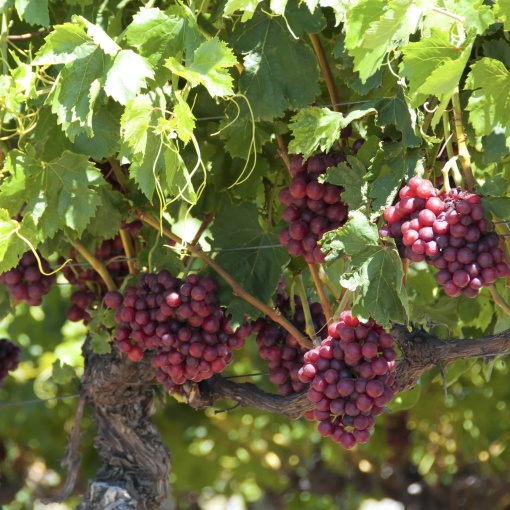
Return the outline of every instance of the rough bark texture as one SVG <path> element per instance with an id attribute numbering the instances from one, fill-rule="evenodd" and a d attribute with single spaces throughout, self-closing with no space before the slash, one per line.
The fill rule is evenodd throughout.
<path id="1" fill-rule="evenodd" d="M 98 355 L 91 352 L 86 345 L 84 349 L 85 369 L 82 381 L 82 393 L 93 410 L 97 426 L 95 446 L 101 457 L 102 463 L 95 480 L 91 482 L 78 510 L 143 510 L 162 509 L 168 497 L 168 481 L 170 466 L 170 457 L 159 433 L 151 419 L 155 409 L 153 384 L 154 374 L 150 364 L 146 362 L 134 363 L 118 353 L 117 349 L 106 355 Z"/>

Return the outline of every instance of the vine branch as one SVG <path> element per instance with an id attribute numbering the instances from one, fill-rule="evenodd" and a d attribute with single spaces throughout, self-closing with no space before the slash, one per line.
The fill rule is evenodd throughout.
<path id="1" fill-rule="evenodd" d="M 77 240 L 72 243 L 75 248 L 87 261 L 92 267 L 101 277 L 105 283 L 109 291 L 117 290 L 117 287 L 104 264 L 95 257 Z"/>
<path id="2" fill-rule="evenodd" d="M 391 331 L 403 354 L 398 362 L 396 378 L 402 392 L 411 390 L 426 371 L 460 360 L 489 357 L 510 351 L 510 329 L 498 334 L 476 339 L 457 339 L 453 341 L 439 338 L 425 331 L 416 329 L 409 332 L 405 326 L 395 325 Z M 268 412 L 281 414 L 295 419 L 314 406 L 308 399 L 306 392 L 296 394 L 286 397 L 265 392 L 252 383 L 237 383 L 216 375 L 196 385 L 188 382 L 185 390 L 189 405 L 197 409 L 211 406 L 220 399 L 228 399 L 234 401 L 243 407 L 252 407 Z"/>
<path id="3" fill-rule="evenodd" d="M 327 296 L 321 279 L 317 267 L 313 264 L 308 264 L 311 274 L 313 280 L 318 294 L 320 302 L 324 312 L 326 318 L 326 322 L 329 326 L 332 320 L 332 316 L 331 307 Z"/>
<path id="4" fill-rule="evenodd" d="M 323 73 L 330 98 L 333 105 L 333 110 L 336 112 L 340 112 L 340 109 L 338 105 L 339 101 L 339 98 L 329 64 L 329 63 L 322 47 L 319 37 L 315 34 L 310 34 L 309 36 L 314 50 L 318 59 L 321 68 Z"/>
<path id="5" fill-rule="evenodd" d="M 462 120 L 462 112 L 460 102 L 459 89 L 457 86 L 452 95 L 453 117 L 459 157 L 461 164 L 465 185 L 468 190 L 472 191 L 476 185 L 476 182 L 472 172 L 470 155 L 466 143 L 466 136 Z"/>
<path id="6" fill-rule="evenodd" d="M 161 232 L 168 238 L 181 245 L 193 255 L 199 258 L 216 272 L 232 288 L 233 294 L 241 298 L 268 316 L 275 322 L 281 325 L 286 331 L 292 335 L 301 346 L 309 349 L 314 348 L 311 340 L 304 337 L 301 332 L 284 317 L 279 310 L 274 310 L 269 307 L 250 294 L 233 279 L 227 272 L 205 253 L 201 249 L 199 245 L 194 246 L 184 241 L 168 229 L 161 227 L 158 221 L 149 215 L 145 214 L 141 211 L 138 211 L 138 217 L 143 221 L 157 230 Z"/>

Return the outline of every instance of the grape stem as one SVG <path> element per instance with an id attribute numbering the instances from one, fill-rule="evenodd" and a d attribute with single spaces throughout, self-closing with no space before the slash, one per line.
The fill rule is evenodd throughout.
<path id="1" fill-rule="evenodd" d="M 136 257 L 135 251 L 129 234 L 126 230 L 121 228 L 119 231 L 120 236 L 126 256 L 127 260 L 128 269 L 130 274 L 136 274 L 137 270 L 135 261 Z"/>
<path id="2" fill-rule="evenodd" d="M 333 283 L 331 281 L 329 277 L 322 266 L 320 264 L 319 267 L 319 276 L 323 284 L 327 287 L 329 291 L 337 302 L 340 298 L 340 293 Z"/>
<path id="3" fill-rule="evenodd" d="M 283 160 L 286 167 L 290 174 L 290 165 L 291 165 L 286 145 L 281 134 L 277 134 L 276 136 L 276 140 L 279 148 L 279 154 L 282 159 Z"/>
<path id="4" fill-rule="evenodd" d="M 462 172 L 466 189 L 472 192 L 476 184 L 472 171 L 470 155 L 466 143 L 466 136 L 462 121 L 462 113 L 459 93 L 459 89 L 457 86 L 452 95 L 453 117 L 459 157 L 462 168 Z"/>
<path id="5" fill-rule="evenodd" d="M 495 287 L 492 285 L 488 287 L 488 289 L 495 303 L 509 316 L 510 316 L 510 308 L 503 298 L 498 292 Z"/>
<path id="6" fill-rule="evenodd" d="M 128 182 L 126 176 L 123 171 L 118 160 L 112 157 L 111 156 L 108 160 L 118 182 L 124 192 L 125 192 L 129 189 Z"/>
<path id="7" fill-rule="evenodd" d="M 117 286 L 116 286 L 107 269 L 104 264 L 95 257 L 76 239 L 72 244 L 77 251 L 82 255 L 93 268 L 101 277 L 105 283 L 109 291 L 117 290 Z"/>
<path id="8" fill-rule="evenodd" d="M 305 319 L 305 330 L 307 334 L 310 338 L 314 339 L 314 345 L 318 344 L 317 343 L 317 334 L 315 330 L 313 325 L 313 321 L 310 310 L 305 288 L 303 283 L 302 276 L 298 275 L 295 279 L 297 286 L 298 293 L 300 297 L 303 311 Z"/>
<path id="9" fill-rule="evenodd" d="M 351 302 L 353 296 L 353 292 L 347 289 L 345 289 L 336 312 L 335 311 L 334 318 L 337 320 L 341 312 L 345 310 L 350 302 Z"/>
<path id="10" fill-rule="evenodd" d="M 316 34 L 310 34 L 309 36 L 314 50 L 318 59 L 321 68 L 323 73 L 328 91 L 331 101 L 333 110 L 336 112 L 340 112 L 340 109 L 338 105 L 339 101 L 339 98 L 329 64 L 327 58 L 325 54 L 319 38 Z"/>
<path id="11" fill-rule="evenodd" d="M 282 326 L 287 332 L 291 334 L 302 347 L 309 349 L 314 348 L 311 340 L 304 337 L 301 332 L 284 317 L 279 310 L 274 310 L 269 307 L 250 294 L 241 286 L 220 266 L 212 259 L 202 251 L 199 245 L 194 246 L 184 241 L 168 229 L 160 225 L 159 221 L 141 211 L 137 211 L 139 219 L 140 219 L 167 237 L 185 248 L 193 255 L 199 258 L 216 272 L 232 289 L 234 295 L 241 298 L 268 316 L 275 322 Z"/>
<path id="12" fill-rule="evenodd" d="M 327 324 L 331 324 L 332 316 L 331 307 L 328 299 L 321 279 L 316 265 L 312 264 L 308 264 L 309 269 L 317 291 L 319 298 L 321 304 L 325 315 Z"/>

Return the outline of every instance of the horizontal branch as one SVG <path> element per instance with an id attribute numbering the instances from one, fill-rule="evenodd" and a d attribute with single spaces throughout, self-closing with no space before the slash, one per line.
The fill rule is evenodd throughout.
<path id="1" fill-rule="evenodd" d="M 467 359 L 492 357 L 502 353 L 510 352 L 510 330 L 482 338 L 472 339 L 458 339 L 451 341 L 439 338 L 423 330 L 415 329 L 409 331 L 404 326 L 396 325 L 391 331 L 402 353 L 397 365 L 397 379 L 401 391 L 410 391 L 426 371 L 437 368 L 441 365 Z M 220 399 L 229 399 L 244 407 L 251 407 L 270 412 L 297 418 L 313 407 L 305 392 L 286 397 L 265 392 L 252 383 L 236 383 L 217 375 L 210 379 L 203 381 L 198 385 L 190 384 L 185 389 L 189 405 L 197 409 L 211 406 Z"/>

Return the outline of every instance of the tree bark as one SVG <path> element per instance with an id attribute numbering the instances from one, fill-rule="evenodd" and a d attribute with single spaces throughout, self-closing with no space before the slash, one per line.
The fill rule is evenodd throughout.
<path id="1" fill-rule="evenodd" d="M 92 353 L 87 342 L 84 347 L 85 371 L 82 380 L 82 394 L 94 412 L 97 429 L 95 440 L 95 447 L 103 461 L 95 479 L 89 483 L 88 490 L 77 510 L 142 510 L 163 509 L 168 497 L 168 481 L 170 466 L 170 456 L 157 429 L 151 419 L 155 409 L 153 384 L 154 380 L 154 372 L 147 360 L 137 363 L 131 362 L 114 348 L 110 354 L 100 355 Z"/>

